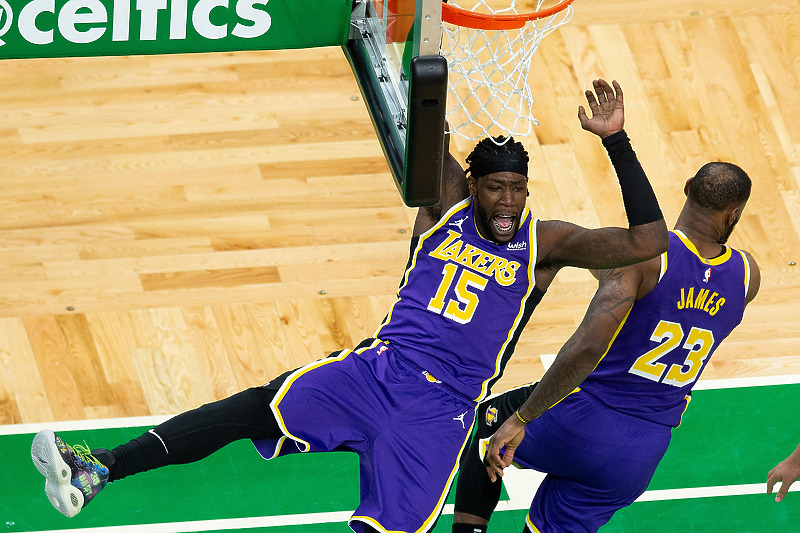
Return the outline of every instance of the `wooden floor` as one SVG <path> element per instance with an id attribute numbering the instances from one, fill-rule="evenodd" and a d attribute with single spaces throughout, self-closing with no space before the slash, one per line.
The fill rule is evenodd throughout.
<path id="1" fill-rule="evenodd" d="M 2 61 L 0 69 L 0 424 L 10 424 L 174 413 L 232 393 L 370 336 L 391 303 L 406 259 L 414 210 L 404 207 L 395 188 L 349 66 L 339 48 L 271 52 L 148 57 Z M 755 3 L 751 0 L 576 0 L 574 20 L 541 43 L 531 79 L 541 125 L 524 142 L 533 157 L 530 206 L 541 218 L 563 218 L 588 226 L 626 224 L 614 176 L 598 140 L 580 129 L 575 113 L 593 77 L 617 78 L 625 90 L 628 131 L 671 225 L 682 205 L 682 183 L 708 160 L 726 160 L 740 164 L 754 180 L 753 196 L 730 244 L 750 250 L 762 267 L 763 287 L 742 324 L 717 352 L 704 376 L 712 378 L 800 373 L 800 166 L 800 1 Z M 539 355 L 555 352 L 578 323 L 595 286 L 585 271 L 565 270 L 535 314 L 498 389 L 537 378 L 543 372 Z M 454 149 L 462 160 L 472 146 L 455 138 Z"/>

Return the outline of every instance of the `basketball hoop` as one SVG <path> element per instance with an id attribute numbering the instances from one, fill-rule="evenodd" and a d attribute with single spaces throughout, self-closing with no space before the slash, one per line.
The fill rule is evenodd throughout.
<path id="1" fill-rule="evenodd" d="M 492 0 L 492 6 L 481 0 L 471 9 L 460 7 L 454 1 L 442 4 L 442 36 L 441 53 L 448 59 L 449 77 L 449 93 L 446 119 L 450 126 L 450 131 L 472 141 L 487 136 L 502 134 L 507 137 L 512 135 L 527 136 L 538 122 L 533 115 L 531 90 L 527 80 L 533 55 L 536 51 L 542 38 L 570 20 L 572 16 L 572 0 L 536 0 L 536 11 L 526 13 L 518 13 L 515 0 L 504 0 L 505 7 L 497 9 L 498 0 Z"/>

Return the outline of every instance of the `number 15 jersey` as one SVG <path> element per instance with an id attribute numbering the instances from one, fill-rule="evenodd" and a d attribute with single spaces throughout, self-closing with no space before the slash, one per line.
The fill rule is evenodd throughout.
<path id="1" fill-rule="evenodd" d="M 702 258 L 693 244 L 679 230 L 670 233 L 670 247 L 661 257 L 661 277 L 650 293 L 634 303 L 595 370 L 582 382 L 581 389 L 591 394 L 613 409 L 669 426 L 677 427 L 690 399 L 689 393 L 716 348 L 742 320 L 751 270 L 743 252 L 726 247 L 720 256 L 712 259 Z"/>
<path id="2" fill-rule="evenodd" d="M 523 328 L 543 294 L 534 285 L 534 270 L 537 254 L 536 221 L 526 206 L 522 212 L 518 230 L 508 243 L 498 244 L 482 237 L 476 228 L 473 202 L 469 198 L 455 206 L 432 228 L 413 241 L 410 259 L 398 292 L 398 298 L 374 336 L 388 343 L 391 350 L 401 358 L 426 374 L 429 380 L 442 382 L 472 400 L 478 401 L 488 394 L 491 384 L 499 378 Z"/>

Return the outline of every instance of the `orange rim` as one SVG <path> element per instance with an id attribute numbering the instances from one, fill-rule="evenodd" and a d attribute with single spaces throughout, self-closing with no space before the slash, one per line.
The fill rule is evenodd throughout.
<path id="1" fill-rule="evenodd" d="M 449 4 L 443 0 L 442 9 L 442 20 L 453 25 L 475 29 L 488 30 L 497 30 L 520 29 L 529 21 L 548 17 L 562 11 L 575 0 L 563 0 L 555 6 L 534 12 L 514 15 L 489 15 L 466 10 Z"/>

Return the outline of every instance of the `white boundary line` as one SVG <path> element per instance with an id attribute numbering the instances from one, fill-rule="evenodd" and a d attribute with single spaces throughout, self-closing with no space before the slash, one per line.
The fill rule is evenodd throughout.
<path id="1" fill-rule="evenodd" d="M 713 379 L 704 379 L 701 377 L 693 388 L 693 390 L 708 390 L 717 389 L 736 388 L 796 384 L 800 383 L 800 374 L 785 374 L 787 375 L 775 376 L 747 377 L 737 378 Z"/>
<path id="2" fill-rule="evenodd" d="M 87 528 L 53 530 L 62 533 L 164 533 L 197 532 L 215 530 L 237 530 L 257 528 L 347 522 L 353 512 L 349 511 L 317 513 L 195 521 Z M 744 495 L 765 494 L 765 484 L 745 484 L 739 485 L 670 489 L 648 491 L 635 501 L 640 502 Z M 535 489 L 544 477 L 541 473 L 528 470 L 508 469 L 504 476 L 504 483 L 510 496 L 509 500 L 499 502 L 496 511 L 520 511 L 528 509 Z M 453 505 L 449 504 L 444 507 L 443 514 L 448 515 L 453 514 Z M 800 492 L 800 486 L 790 488 L 790 492 Z"/>
<path id="3" fill-rule="evenodd" d="M 229 529 L 233 530 L 296 525 L 304 525 L 343 522 L 347 522 L 353 511 L 342 511 L 340 512 L 315 513 L 288 515 L 208 520 L 134 525 L 52 530 L 61 533 L 162 533 L 193 532 Z"/>
<path id="4" fill-rule="evenodd" d="M 664 501 L 669 500 L 762 494 L 766 496 L 766 482 L 762 483 L 671 489 L 649 490 L 637 498 L 636 502 Z M 544 478 L 544 473 L 525 469 L 510 468 L 505 470 L 503 478 L 504 485 L 509 495 L 509 500 L 501 501 L 497 508 L 499 510 L 521 510 L 528 509 L 536 488 Z M 800 483 L 789 488 L 789 492 L 800 492 Z M 773 491 L 777 492 L 779 485 Z"/>
<path id="5" fill-rule="evenodd" d="M 117 418 L 48 422 L 8 425 L 0 426 L 0 436 L 17 434 L 32 433 L 36 433 L 44 429 L 50 429 L 56 432 L 106 429 L 134 427 L 151 427 L 156 426 L 169 419 L 172 415 L 159 415 L 157 416 L 127 417 Z"/>

